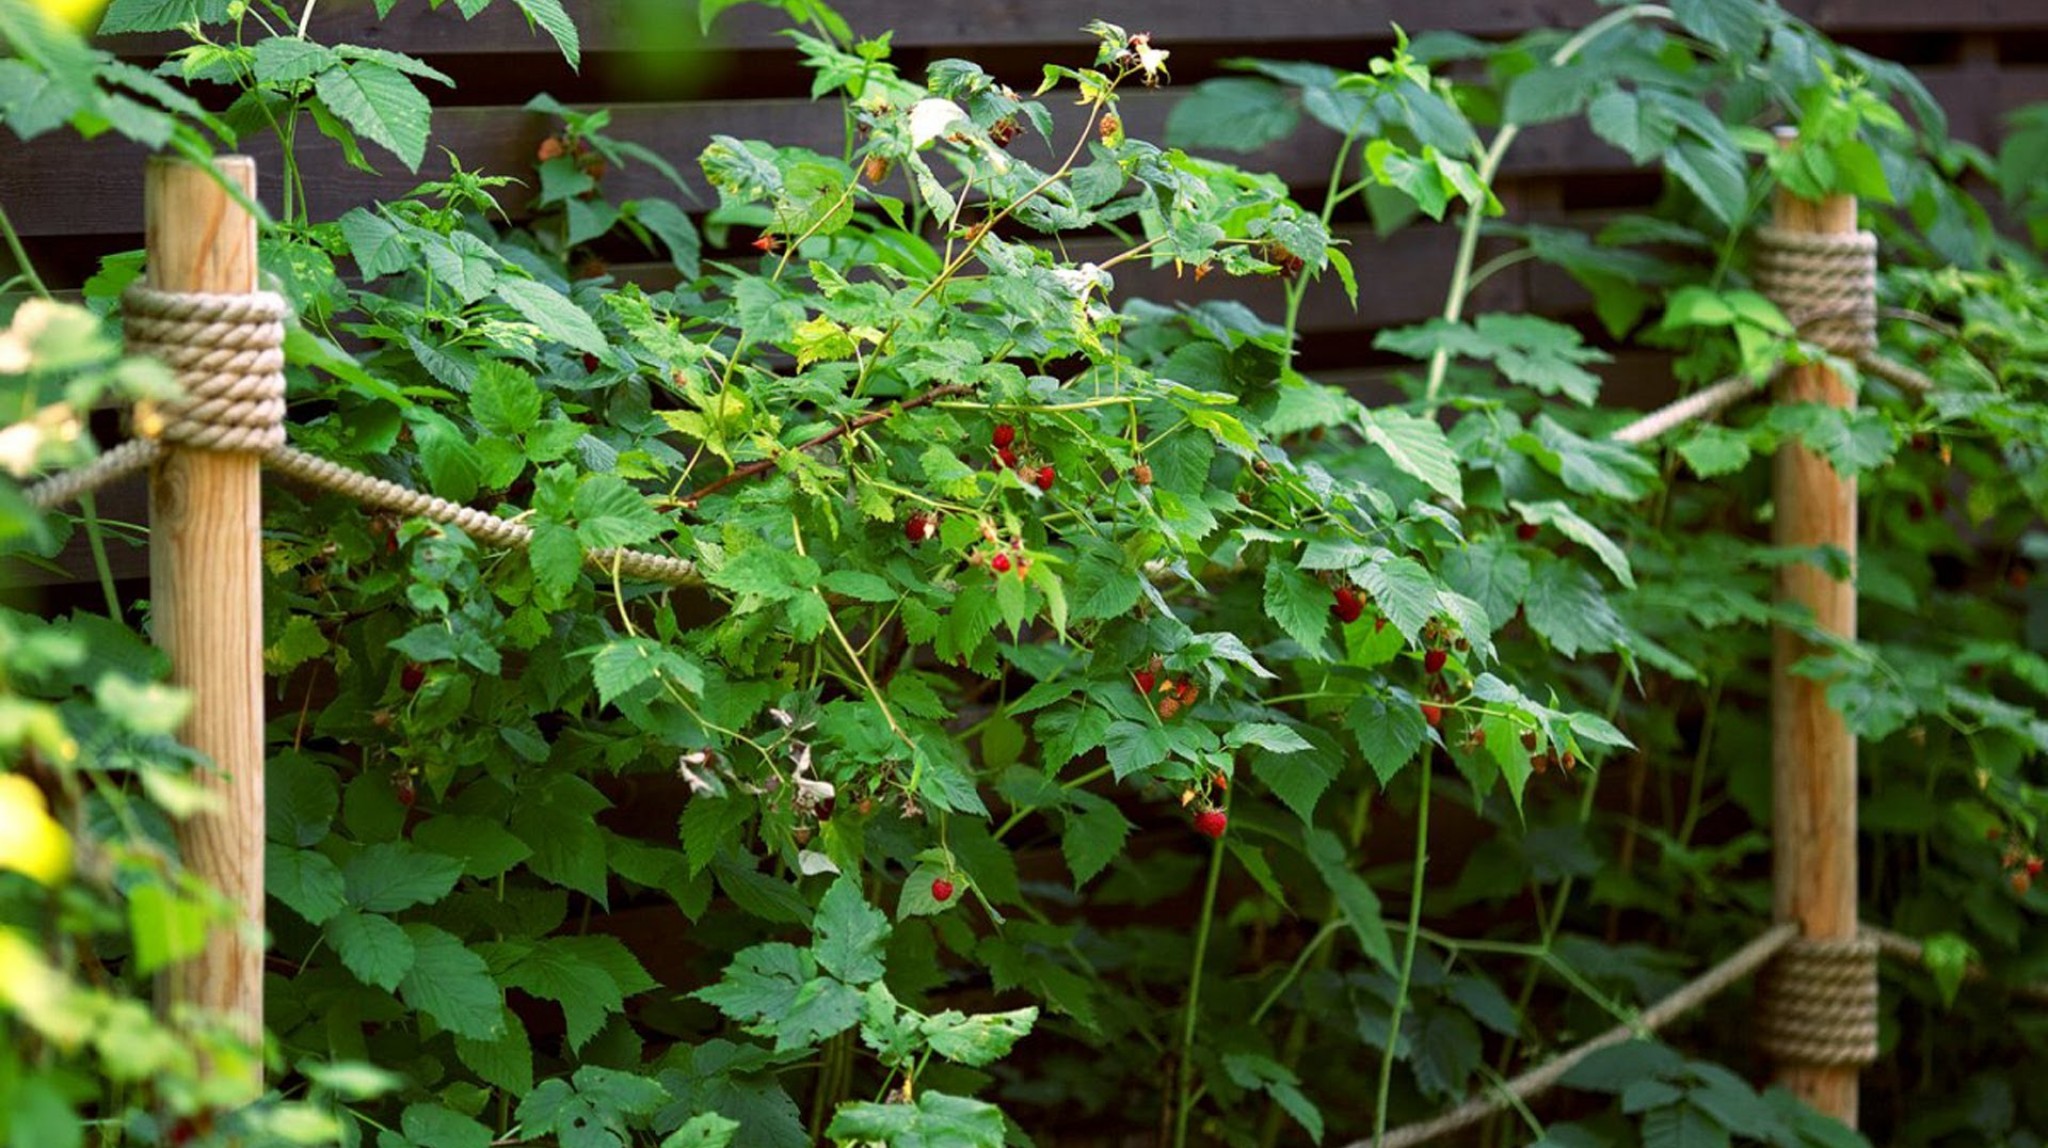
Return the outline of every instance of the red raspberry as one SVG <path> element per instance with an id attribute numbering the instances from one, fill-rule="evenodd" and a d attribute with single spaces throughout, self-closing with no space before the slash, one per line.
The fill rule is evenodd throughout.
<path id="1" fill-rule="evenodd" d="M 1134 683 L 1141 694 L 1150 696 L 1156 686 L 1156 674 L 1150 670 L 1141 670 L 1134 673 Z"/>
<path id="2" fill-rule="evenodd" d="M 990 563 L 991 569 L 998 573 L 1006 573 L 1011 569 L 1012 563 L 1007 555 L 999 553 L 992 558 Z"/>
<path id="3" fill-rule="evenodd" d="M 948 902 L 955 891 L 954 884 L 945 878 L 937 878 L 932 882 L 931 891 L 934 900 L 940 903 Z"/>
<path id="4" fill-rule="evenodd" d="M 1433 675 L 1439 674 L 1443 669 L 1447 661 L 1447 651 L 1440 649 L 1430 649 L 1425 653 L 1424 664 L 1426 673 Z"/>
<path id="5" fill-rule="evenodd" d="M 1018 457 L 1014 450 L 1004 445 L 999 445 L 997 451 L 997 458 L 1003 468 L 1012 469 L 1016 468 L 1018 463 Z"/>
<path id="6" fill-rule="evenodd" d="M 1344 625 L 1355 621 L 1362 615 L 1363 602 L 1355 590 L 1348 586 L 1340 585 L 1333 590 L 1334 601 L 1330 612 Z"/>
<path id="7" fill-rule="evenodd" d="M 1540 532 L 1540 528 L 1536 523 L 1523 522 L 1517 526 L 1516 531 L 1517 537 L 1524 542 L 1533 541 Z"/>
<path id="8" fill-rule="evenodd" d="M 1432 703 L 1423 703 L 1420 708 L 1427 724 L 1433 728 L 1439 728 L 1442 720 L 1442 708 Z"/>
<path id="9" fill-rule="evenodd" d="M 1049 492 L 1055 484 L 1056 478 L 1055 468 L 1051 465 L 1044 465 L 1035 474 L 1035 484 L 1043 491 Z"/>
<path id="10" fill-rule="evenodd" d="M 994 429 L 991 441 L 993 446 L 999 449 L 1009 448 L 1015 442 L 1016 434 L 1014 426 L 1010 424 L 998 424 Z"/>
<path id="11" fill-rule="evenodd" d="M 937 522 L 934 516 L 921 513 L 914 513 L 907 518 L 904 525 L 905 535 L 908 541 L 914 544 L 920 544 L 933 538 L 937 532 Z"/>
<path id="12" fill-rule="evenodd" d="M 1193 827 L 1199 833 L 1212 839 L 1220 839 L 1226 831 L 1228 823 L 1227 813 L 1219 809 L 1209 809 L 1197 813 L 1193 819 Z"/>
<path id="13" fill-rule="evenodd" d="M 2026 872 L 2031 876 L 2037 876 L 2041 873 L 2044 864 L 2042 858 L 2034 857 L 2028 859 L 2025 866 Z"/>
<path id="14" fill-rule="evenodd" d="M 401 687 L 407 693 L 417 692 L 423 685 L 426 674 L 425 668 L 417 663 L 408 663 L 401 671 L 400 681 Z"/>

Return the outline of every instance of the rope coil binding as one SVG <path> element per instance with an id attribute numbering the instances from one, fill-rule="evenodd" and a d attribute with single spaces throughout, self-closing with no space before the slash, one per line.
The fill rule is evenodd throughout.
<path id="1" fill-rule="evenodd" d="M 289 313 L 285 299 L 272 292 L 241 295 L 167 292 L 136 284 L 122 294 L 122 308 L 130 353 L 156 356 L 172 368 L 185 393 L 178 399 L 136 413 L 141 436 L 109 451 L 81 469 L 50 477 L 24 491 L 24 497 L 37 508 L 53 508 L 154 463 L 169 444 L 199 449 L 255 452 L 277 472 L 372 506 L 455 527 L 485 545 L 522 550 L 532 545 L 533 528 L 521 522 L 425 493 L 342 466 L 288 445 L 285 425 L 284 322 Z M 676 586 L 699 585 L 702 575 L 692 561 L 672 555 L 629 549 L 597 548 L 584 552 L 584 562 L 599 571 Z"/>
<path id="2" fill-rule="evenodd" d="M 139 411 L 138 426 L 148 428 L 153 417 L 161 420 L 153 436 L 163 442 L 210 450 L 265 452 L 285 443 L 284 319 L 288 313 L 286 301 L 276 293 L 226 294 L 167 292 L 135 283 L 124 291 L 121 301 L 129 351 L 159 358 L 172 369 L 184 392 L 180 398 Z"/>
<path id="3" fill-rule="evenodd" d="M 1826 1067 L 1862 1067 L 1876 1062 L 1879 1049 L 1879 938 L 1865 933 L 1854 938 L 1834 940 L 1799 939 L 1788 944 L 1759 979 L 1757 1018 L 1759 1047 L 1779 1062 Z"/>
<path id="4" fill-rule="evenodd" d="M 1874 351 L 1877 345 L 1875 296 L 1878 276 L 1876 236 L 1868 231 L 1837 234 L 1806 234 L 1764 225 L 1757 229 L 1753 273 L 1760 290 L 1782 310 L 1804 338 L 1837 355 L 1856 360 Z"/>

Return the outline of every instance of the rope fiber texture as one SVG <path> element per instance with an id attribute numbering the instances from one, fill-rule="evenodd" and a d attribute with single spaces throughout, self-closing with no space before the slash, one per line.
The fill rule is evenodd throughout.
<path id="1" fill-rule="evenodd" d="M 1753 274 L 1758 287 L 1787 316 L 1802 337 L 1834 355 L 1853 361 L 1858 368 L 1918 398 L 1936 389 L 1925 374 L 1877 354 L 1877 240 L 1871 232 L 1815 235 L 1765 226 L 1758 229 Z M 1611 436 L 1613 441 L 1634 445 L 1646 443 L 1692 422 L 1709 419 L 1762 389 L 1760 383 L 1741 376 L 1724 379 L 1622 427 Z"/>
<path id="2" fill-rule="evenodd" d="M 371 506 L 452 526 L 485 544 L 510 550 L 530 547 L 534 531 L 525 524 L 373 477 L 286 444 L 283 340 L 287 303 L 273 292 L 242 295 L 164 292 L 137 284 L 121 297 L 130 352 L 156 356 L 171 366 L 185 393 L 178 399 L 137 413 L 139 436 L 108 451 L 86 466 L 48 478 L 24 491 L 24 498 L 39 509 L 52 509 L 156 462 L 169 445 L 208 450 L 257 452 L 277 472 Z M 697 585 L 702 579 L 695 564 L 679 557 L 636 550 L 601 548 L 585 551 L 585 563 L 608 573 L 674 586 Z"/>
<path id="3" fill-rule="evenodd" d="M 1758 1046 L 1778 1062 L 1827 1067 L 1862 1067 L 1877 1061 L 1879 1021 L 1878 939 L 1866 933 L 1853 938 L 1834 940 L 1801 939 L 1790 944 L 1760 976 L 1756 1036 Z"/>
<path id="4" fill-rule="evenodd" d="M 1526 1101 L 1558 1084 L 1572 1069 L 1598 1050 L 1654 1033 L 1704 1003 L 1760 967 L 1797 940 L 1798 926 L 1786 922 L 1772 927 L 1716 965 L 1636 1016 L 1516 1077 L 1490 1093 L 1476 1096 L 1442 1116 L 1389 1131 L 1379 1142 L 1377 1148 L 1411 1148 L 1481 1121 L 1514 1103 Z M 1370 1137 L 1350 1143 L 1343 1148 L 1376 1148 Z"/>
<path id="5" fill-rule="evenodd" d="M 140 423 L 147 425 L 153 412 L 163 420 L 155 436 L 165 443 L 218 451 L 263 452 L 285 442 L 284 320 L 289 309 L 277 293 L 225 294 L 166 292 L 134 283 L 121 296 L 129 352 L 157 357 L 170 366 L 185 393 L 154 411 L 140 410 Z"/>
<path id="6" fill-rule="evenodd" d="M 1806 234 L 1764 225 L 1758 229 L 1753 274 L 1759 289 L 1778 306 L 1804 338 L 1843 358 L 1856 359 L 1876 349 L 1877 240 L 1870 231 L 1839 234 Z"/>
<path id="7" fill-rule="evenodd" d="M 1784 1015 L 1789 969 L 1792 996 L 1821 981 L 1831 982 L 1817 991 L 1827 1002 L 1843 1001 L 1846 1017 L 1857 1026 L 1863 1024 L 1863 1000 L 1868 999 L 1868 1059 L 1851 1061 L 1797 1060 L 1807 1064 L 1867 1064 L 1875 1059 L 1879 953 L 1911 965 L 1924 965 L 1925 951 L 1919 941 L 1865 924 L 1854 941 L 1819 942 L 1800 939 L 1797 925 L 1783 922 L 1768 929 L 1739 950 L 1627 1022 L 1614 1027 L 1438 1117 L 1388 1131 L 1376 1147 L 1371 1138 L 1356 1140 L 1343 1148 L 1414 1148 L 1529 1100 L 1558 1084 L 1577 1064 L 1600 1049 L 1655 1032 L 1708 1001 L 1750 973 L 1771 965 L 1760 979 L 1756 1016 L 1763 1030 L 1759 1040 L 1774 1057 L 1788 1054 L 1770 1043 L 1774 1017 Z M 1792 1054 L 1817 1052 L 1824 1055 L 1851 1051 L 1851 1037 L 1792 1047 Z M 2048 1004 L 2048 982 L 2006 986 L 2015 998 Z M 1973 963 L 1965 970 L 1967 980 L 1987 980 L 1987 970 Z M 1808 1039 L 1810 1032 L 1796 1022 L 1788 1029 L 1795 1038 Z M 1849 1026 L 1823 1017 L 1822 1023 L 1835 1031 L 1846 1031 Z M 1847 992 L 1833 987 L 1836 980 L 1851 985 Z M 1815 1011 L 1795 1000 L 1789 1007 Z M 1853 1051 L 1862 1056 L 1867 1049 L 1859 1043 Z"/>

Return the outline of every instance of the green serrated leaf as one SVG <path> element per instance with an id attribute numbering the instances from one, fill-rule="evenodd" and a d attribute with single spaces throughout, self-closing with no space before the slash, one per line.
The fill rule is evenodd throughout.
<path id="1" fill-rule="evenodd" d="M 1457 456 L 1440 426 L 1434 421 L 1394 408 L 1381 408 L 1374 410 L 1360 410 L 1366 439 L 1385 453 L 1396 468 L 1420 481 L 1456 505 L 1462 505 L 1463 491 Z"/>
<path id="2" fill-rule="evenodd" d="M 349 61 L 321 72 L 315 81 L 315 93 L 327 109 L 357 133 L 395 154 L 409 171 L 417 172 L 424 157 L 431 121 L 431 105 L 406 74 L 379 62 Z"/>

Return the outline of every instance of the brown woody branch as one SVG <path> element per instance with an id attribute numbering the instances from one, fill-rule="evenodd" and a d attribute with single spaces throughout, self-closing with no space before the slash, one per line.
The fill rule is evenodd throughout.
<path id="1" fill-rule="evenodd" d="M 815 436 L 791 449 L 799 451 L 808 451 L 887 419 L 899 412 L 928 405 L 941 399 L 972 391 L 969 384 L 951 383 L 939 386 L 905 401 L 866 413 L 848 422 Z M 780 451 L 776 456 L 739 466 L 726 475 L 682 497 L 683 505 L 692 508 L 703 499 L 730 485 L 773 469 L 780 455 Z"/>

